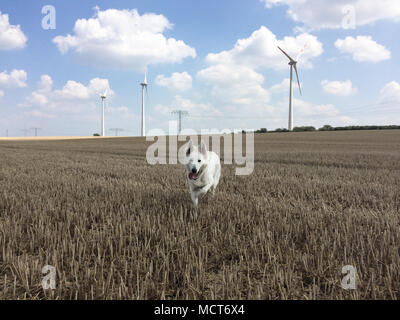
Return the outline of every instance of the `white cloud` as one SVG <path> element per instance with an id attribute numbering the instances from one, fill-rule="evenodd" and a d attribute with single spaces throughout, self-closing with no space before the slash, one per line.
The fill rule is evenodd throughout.
<path id="1" fill-rule="evenodd" d="M 172 25 L 165 16 L 151 13 L 140 15 L 137 10 L 124 10 L 110 9 L 102 11 L 96 8 L 96 13 L 94 17 L 89 19 L 80 19 L 75 22 L 74 35 L 58 36 L 53 39 L 61 53 L 72 51 L 89 63 L 102 67 L 107 67 L 119 69 L 131 69 L 143 72 L 147 65 L 163 63 L 179 63 L 186 57 L 196 57 L 196 51 L 181 40 L 177 40 L 173 38 L 166 38 L 163 33 L 167 30 L 172 28 Z"/>
<path id="2" fill-rule="evenodd" d="M 19 49 L 24 48 L 27 41 L 27 37 L 25 35 L 22 31 L 19 25 L 10 25 L 9 18 L 8 14 L 2 14 L 0 10 L 0 50 L 8 50 Z"/>
<path id="3" fill-rule="evenodd" d="M 139 118 L 136 115 L 130 112 L 127 106 L 117 106 L 113 105 L 113 98 L 114 92 L 110 87 L 109 81 L 106 79 L 95 78 L 85 83 L 70 80 L 58 88 L 54 88 L 52 78 L 48 75 L 42 75 L 37 84 L 37 88 L 17 106 L 25 108 L 21 111 L 21 115 L 33 125 L 39 125 L 46 130 L 47 135 L 48 130 L 52 130 L 52 134 L 59 135 L 90 135 L 96 132 L 100 132 L 101 122 L 101 100 L 98 93 L 103 93 L 107 89 L 108 93 L 108 97 L 105 104 L 105 126 L 107 134 L 114 135 L 110 132 L 110 128 L 122 128 L 126 130 L 132 126 L 132 121 Z M 53 119 L 50 123 L 49 119 Z"/>
<path id="4" fill-rule="evenodd" d="M 396 81 L 393 81 L 386 83 L 380 91 L 378 99 L 374 103 L 356 108 L 348 111 L 354 115 L 357 114 L 357 120 L 356 124 L 373 125 L 388 125 L 393 124 L 395 125 L 400 123 L 400 84 Z"/>
<path id="5" fill-rule="evenodd" d="M 56 90 L 54 93 L 58 98 L 63 99 L 88 99 L 90 95 L 89 90 L 89 88 L 82 84 L 78 82 L 71 80 L 69 80 L 61 90 Z"/>
<path id="6" fill-rule="evenodd" d="M 93 103 L 94 99 L 98 98 L 99 93 L 107 90 L 110 97 L 115 93 L 111 89 L 107 79 L 93 78 L 87 86 L 81 83 L 71 80 L 70 80 L 60 89 L 53 90 L 52 85 L 53 81 L 49 75 L 42 75 L 37 89 L 24 99 L 23 103 L 19 104 L 20 107 L 26 107 L 39 108 L 35 111 L 40 111 L 41 114 L 54 115 L 60 113 L 81 113 L 89 110 L 94 107 Z M 39 115 L 39 113 L 32 113 L 32 115 Z"/>
<path id="7" fill-rule="evenodd" d="M 221 115 L 221 112 L 210 104 L 198 103 L 191 100 L 183 97 L 179 95 L 176 95 L 170 106 L 160 104 L 155 107 L 156 111 L 164 115 L 170 115 L 172 111 L 177 109 L 189 112 L 190 116 L 217 116 Z"/>
<path id="8" fill-rule="evenodd" d="M 281 81 L 283 82 L 278 83 L 273 85 L 268 89 L 270 93 L 276 94 L 284 92 L 284 93 L 288 93 L 289 91 L 290 83 L 290 79 L 288 78 L 286 78 Z M 297 91 L 297 89 L 298 85 L 296 80 L 294 80 L 292 86 L 293 84 L 293 88 Z M 302 83 L 299 84 L 302 86 Z"/>
<path id="9" fill-rule="evenodd" d="M 173 109 L 170 107 L 163 105 L 159 104 L 155 106 L 155 112 L 156 110 L 158 114 L 159 113 L 163 115 L 169 115 L 172 111 Z"/>
<path id="10" fill-rule="evenodd" d="M 47 103 L 48 105 L 48 99 L 46 95 L 45 94 L 41 94 L 39 91 L 33 91 L 31 95 L 25 98 L 25 103 L 22 105 L 19 106 L 42 106 L 40 107 L 46 106 Z"/>
<path id="11" fill-rule="evenodd" d="M 295 58 L 307 46 L 299 63 L 303 67 L 312 67 L 311 59 L 318 56 L 323 52 L 322 45 L 315 36 L 308 34 L 301 34 L 295 37 L 284 37 L 281 41 L 266 27 L 262 26 L 245 39 L 239 39 L 232 49 L 206 55 L 206 62 L 210 65 L 196 74 L 198 79 L 211 86 L 211 104 L 218 107 L 221 112 L 232 117 L 246 117 L 263 118 L 272 116 L 274 109 L 270 104 L 270 93 L 282 91 L 287 82 L 269 89 L 264 88 L 264 76 L 258 72 L 258 69 L 287 69 L 287 59 L 276 46 L 280 46 Z"/>
<path id="12" fill-rule="evenodd" d="M 279 93 L 284 92 L 289 90 L 290 83 L 290 79 L 289 78 L 285 78 L 282 82 L 274 85 L 269 88 L 269 91 L 272 93 Z"/>
<path id="13" fill-rule="evenodd" d="M 259 0 L 264 2 L 267 8 L 280 5 L 284 5 L 288 6 L 287 15 L 292 19 L 297 22 L 303 23 L 306 27 L 317 30 L 327 28 L 334 29 L 348 27 L 347 21 L 354 22 L 354 27 L 360 26 L 382 20 L 392 20 L 397 21 L 400 17 L 400 2 L 397 0 L 383 0 L 379 1 L 373 0 L 337 0 L 333 1 L 329 0 Z"/>
<path id="14" fill-rule="evenodd" d="M 128 107 L 126 106 L 111 106 L 107 105 L 105 109 L 105 111 L 106 113 L 111 115 L 114 117 L 123 117 L 121 118 L 125 120 L 128 119 L 139 119 L 136 114 L 132 113 Z"/>
<path id="15" fill-rule="evenodd" d="M 24 103 L 20 104 L 20 106 L 38 106 L 43 107 L 47 105 L 49 103 L 48 96 L 52 88 L 52 84 L 53 84 L 52 78 L 48 75 L 42 75 L 40 80 L 38 84 L 38 89 L 32 92 L 30 96 L 26 97 Z"/>
<path id="16" fill-rule="evenodd" d="M 107 106 L 107 113 L 128 113 L 129 111 L 129 109 L 125 106 L 113 107 Z"/>
<path id="17" fill-rule="evenodd" d="M 391 55 L 390 51 L 383 46 L 374 41 L 370 36 L 358 36 L 355 38 L 349 36 L 344 39 L 337 39 L 335 42 L 335 47 L 339 49 L 340 52 L 352 54 L 353 60 L 361 62 L 377 62 L 385 60 L 390 59 Z"/>
<path id="18" fill-rule="evenodd" d="M 347 96 L 353 94 L 357 92 L 357 88 L 354 88 L 352 84 L 351 80 L 339 81 L 333 81 L 323 80 L 321 83 L 322 86 L 324 91 L 330 94 L 337 95 Z"/>
<path id="19" fill-rule="evenodd" d="M 391 103 L 397 106 L 400 110 L 400 85 L 397 81 L 392 81 L 388 83 L 380 90 L 380 95 L 379 102 L 382 103 Z"/>
<path id="20" fill-rule="evenodd" d="M 110 88 L 109 82 L 107 79 L 95 78 L 90 80 L 88 88 L 89 92 L 93 95 L 94 94 L 99 95 L 104 93 L 105 91 L 108 98 L 114 95 L 114 91 Z"/>
<path id="21" fill-rule="evenodd" d="M 400 83 L 396 81 L 391 81 L 386 84 L 380 91 L 380 95 L 378 101 L 378 105 L 374 108 L 370 117 L 370 123 L 383 124 L 400 124 Z"/>
<path id="22" fill-rule="evenodd" d="M 299 65 L 306 68 L 312 67 L 310 60 L 322 54 L 323 50 L 322 45 L 315 36 L 305 33 L 293 37 L 285 36 L 282 40 L 278 40 L 274 34 L 267 27 L 263 26 L 261 28 L 253 32 L 249 38 L 243 39 L 239 39 L 231 50 L 207 54 L 206 61 L 210 64 L 239 64 L 247 66 L 251 68 L 265 68 L 282 69 L 287 67 L 287 59 L 277 47 L 279 46 L 295 59 L 304 47 L 306 45 L 304 52 L 301 57 Z"/>
<path id="23" fill-rule="evenodd" d="M 197 78 L 211 86 L 211 94 L 212 104 L 224 111 L 239 116 L 246 116 L 250 114 L 256 117 L 264 117 L 273 113 L 273 108 L 269 105 L 270 97 L 270 92 L 282 91 L 284 87 L 290 80 L 270 89 L 263 88 L 264 76 L 255 70 L 268 68 L 275 69 L 282 69 L 287 68 L 287 59 L 276 46 L 280 46 L 295 58 L 301 52 L 305 45 L 307 46 L 299 63 L 303 67 L 312 67 L 311 59 L 320 55 L 323 51 L 322 45 L 315 36 L 307 34 L 301 34 L 295 37 L 284 37 L 281 41 L 266 27 L 262 26 L 245 39 L 239 39 L 231 50 L 227 50 L 217 53 L 209 53 L 205 59 L 209 66 L 197 73 Z"/>
<path id="24" fill-rule="evenodd" d="M 41 92 L 47 92 L 51 90 L 53 82 L 51 77 L 48 75 L 42 75 L 40 81 L 38 85 L 38 91 Z"/>
<path id="25" fill-rule="evenodd" d="M 263 87 L 264 77 L 252 69 L 245 66 L 230 64 L 218 64 L 209 67 L 198 72 L 197 76 L 199 80 L 203 81 L 212 86 L 211 93 L 211 97 L 214 105 L 221 106 L 226 111 L 233 112 L 237 114 L 247 114 L 252 111 L 255 116 L 265 114 L 263 113 L 272 111 L 268 105 L 270 98 L 268 90 Z"/>
<path id="26" fill-rule="evenodd" d="M 166 87 L 170 89 L 181 91 L 185 91 L 191 89 L 192 87 L 192 79 L 191 75 L 186 72 L 181 72 L 183 73 L 174 72 L 170 77 L 166 77 L 163 75 L 158 75 L 155 80 L 155 82 L 157 85 Z"/>
<path id="27" fill-rule="evenodd" d="M 40 110 L 30 110 L 32 111 L 27 111 L 23 113 L 27 116 L 38 118 L 49 119 L 55 118 L 55 115 L 53 114 L 47 113 Z"/>
<path id="28" fill-rule="evenodd" d="M 23 70 L 18 70 L 14 69 L 9 73 L 6 71 L 0 73 L 0 86 L 7 87 L 11 87 L 22 88 L 27 86 L 26 82 L 27 78 L 27 73 Z"/>
<path id="29" fill-rule="evenodd" d="M 301 99 L 293 98 L 294 126 L 303 126 L 310 125 L 318 128 L 326 124 L 330 124 L 335 126 L 352 124 L 357 123 L 352 117 L 342 114 L 339 109 L 332 104 L 315 104 Z M 288 99 L 283 99 L 277 103 L 277 113 L 273 116 L 285 118 L 285 128 L 287 125 L 288 103 Z"/>
<path id="30" fill-rule="evenodd" d="M 54 95 L 59 99 L 88 99 L 97 95 L 97 96 L 101 94 L 107 90 L 107 97 L 113 96 L 114 92 L 110 88 L 109 83 L 107 79 L 94 78 L 94 79 L 90 80 L 88 87 L 81 83 L 71 80 L 69 80 L 61 90 L 55 90 Z"/>
<path id="31" fill-rule="evenodd" d="M 296 113 L 300 115 L 301 116 L 312 116 L 329 117 L 338 116 L 340 112 L 339 111 L 333 104 L 317 104 L 315 105 L 310 103 L 303 100 L 294 98 L 293 103 L 294 108 L 296 108 Z"/>

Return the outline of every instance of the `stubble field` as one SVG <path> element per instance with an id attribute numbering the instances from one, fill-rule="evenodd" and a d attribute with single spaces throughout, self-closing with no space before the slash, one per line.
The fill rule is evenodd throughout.
<path id="1" fill-rule="evenodd" d="M 201 201 L 199 219 L 195 221 L 189 217 L 192 208 L 183 165 L 148 165 L 145 157 L 146 149 L 152 143 L 140 138 L 126 138 L 50 141 L 0 141 L 0 299 L 400 299 L 400 194 L 400 130 L 380 131 L 359 131 L 261 134 L 255 136 L 255 169 L 251 176 L 234 176 L 234 165 L 223 165 L 222 176 L 214 200 L 207 197 Z M 342 268 L 351 264 L 357 269 L 356 290 L 345 290 L 341 288 Z M 43 291 L 41 268 L 46 265 L 55 266 L 57 274 L 55 290 Z"/>

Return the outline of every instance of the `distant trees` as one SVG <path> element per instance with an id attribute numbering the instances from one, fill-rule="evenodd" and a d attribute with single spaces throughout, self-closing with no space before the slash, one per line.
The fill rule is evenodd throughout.
<path id="1" fill-rule="evenodd" d="M 294 127 L 293 130 L 295 132 L 299 132 L 312 131 L 316 131 L 316 128 L 312 126 L 301 126 L 299 127 Z"/>
<path id="2" fill-rule="evenodd" d="M 396 129 L 400 129 L 400 125 L 389 125 L 383 126 L 371 125 L 368 125 L 364 126 L 347 126 L 339 127 L 335 127 L 332 129 L 336 131 L 339 130 L 381 130 Z"/>
<path id="3" fill-rule="evenodd" d="M 331 131 L 335 129 L 330 125 L 325 125 L 317 130 L 322 131 Z"/>
<path id="4" fill-rule="evenodd" d="M 278 128 L 273 132 L 289 132 L 289 130 L 285 128 Z"/>
<path id="5" fill-rule="evenodd" d="M 96 133 L 94 133 L 93 136 L 100 136 L 100 134 Z"/>
<path id="6" fill-rule="evenodd" d="M 380 126 L 376 125 L 354 126 L 344 126 L 334 127 L 330 125 L 327 124 L 318 129 L 312 126 L 306 126 L 294 127 L 293 131 L 296 132 L 303 132 L 324 131 L 330 131 L 351 130 L 381 130 L 400 129 L 400 125 L 386 125 Z M 288 129 L 284 128 L 278 128 L 273 131 L 269 131 L 265 128 L 261 128 L 261 129 L 255 131 L 255 133 L 259 133 L 284 132 L 289 132 Z"/>

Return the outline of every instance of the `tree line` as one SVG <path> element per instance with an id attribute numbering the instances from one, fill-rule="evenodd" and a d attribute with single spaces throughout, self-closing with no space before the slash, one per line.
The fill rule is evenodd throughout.
<path id="1" fill-rule="evenodd" d="M 381 130 L 400 129 L 400 125 L 376 125 L 354 126 L 342 126 L 334 127 L 330 125 L 325 125 L 320 128 L 318 128 L 318 129 L 313 126 L 304 126 L 294 127 L 293 130 L 295 132 L 302 132 L 323 131 L 330 131 L 353 130 Z M 262 128 L 260 129 L 255 131 L 255 133 L 279 132 L 289 132 L 289 130 L 285 128 L 278 128 L 272 131 L 268 131 L 267 128 Z"/>

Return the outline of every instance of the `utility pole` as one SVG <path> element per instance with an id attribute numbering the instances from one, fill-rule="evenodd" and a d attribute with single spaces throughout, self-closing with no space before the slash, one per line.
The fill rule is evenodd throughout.
<path id="1" fill-rule="evenodd" d="M 35 131 L 35 137 L 37 137 L 37 134 L 40 129 L 41 131 L 41 128 L 37 127 L 32 127 L 34 128 L 30 128 Z"/>
<path id="2" fill-rule="evenodd" d="M 24 137 L 26 137 L 28 132 L 30 131 L 27 129 L 22 129 L 20 130 L 24 132 Z"/>
<path id="3" fill-rule="evenodd" d="M 108 130 L 113 131 L 115 132 L 115 136 L 118 136 L 118 132 L 123 131 L 125 131 L 121 128 L 112 128 Z"/>
<path id="4" fill-rule="evenodd" d="M 189 113 L 187 111 L 179 110 L 176 110 L 172 111 L 172 114 L 178 114 L 179 121 L 179 125 L 178 134 L 180 134 L 182 130 L 182 116 L 188 116 Z"/>
<path id="5" fill-rule="evenodd" d="M 8 129 L 6 129 L 6 137 L 8 137 Z"/>

